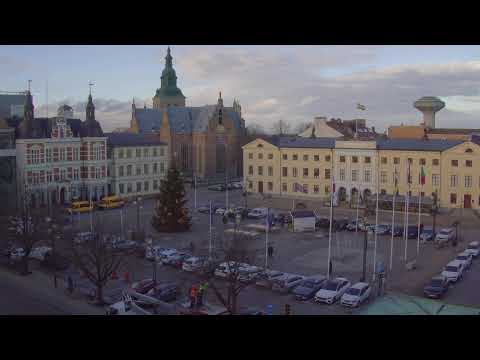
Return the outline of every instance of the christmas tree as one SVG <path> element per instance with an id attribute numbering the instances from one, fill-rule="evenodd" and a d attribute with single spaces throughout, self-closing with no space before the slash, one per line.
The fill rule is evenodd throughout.
<path id="1" fill-rule="evenodd" d="M 155 229 L 160 232 L 180 232 L 189 230 L 191 226 L 190 218 L 188 215 L 188 209 L 184 206 L 186 205 L 184 182 L 182 176 L 174 164 L 168 170 L 166 180 L 161 180 L 160 191 L 156 198 L 154 213 L 152 220 L 152 224 Z"/>

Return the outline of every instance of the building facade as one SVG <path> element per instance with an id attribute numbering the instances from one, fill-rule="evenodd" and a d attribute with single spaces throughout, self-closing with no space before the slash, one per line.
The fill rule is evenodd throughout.
<path id="1" fill-rule="evenodd" d="M 155 136 L 145 136 L 128 133 L 107 133 L 108 154 L 109 180 L 109 193 L 115 194 L 124 197 L 150 196 L 159 192 L 160 182 L 166 175 L 169 163 L 168 145 L 162 142 Z"/>
<path id="2" fill-rule="evenodd" d="M 17 184 L 16 175 L 16 160 L 15 137 L 15 133 L 14 129 L 10 128 L 5 120 L 0 119 L 0 197 L 2 200 L 2 205 L 0 208 L 0 215 L 8 214 L 11 210 L 15 211 L 18 209 L 18 205 L 16 195 L 17 191 L 16 182 Z"/>
<path id="3" fill-rule="evenodd" d="M 195 175 L 201 178 L 227 177 L 237 177 L 242 175 L 242 152 L 241 147 L 244 143 L 245 133 L 245 125 L 240 104 L 235 100 L 232 107 L 225 107 L 220 93 L 216 104 L 197 107 L 191 107 L 185 106 L 185 97 L 177 85 L 177 77 L 172 64 L 172 57 L 169 49 L 161 79 L 161 85 L 153 98 L 153 108 L 138 107 L 132 102 L 132 115 L 130 132 L 138 134 L 156 134 L 162 142 L 168 143 L 170 160 L 175 161 L 180 170 L 187 176 Z"/>
<path id="4" fill-rule="evenodd" d="M 357 191 L 363 196 L 379 193 L 393 195 L 397 189 L 399 195 L 422 196 L 432 198 L 434 193 L 438 194 L 439 206 L 446 208 L 480 208 L 480 142 L 473 138 L 467 141 L 455 140 L 427 140 L 385 139 L 374 141 L 345 141 L 330 139 L 291 138 L 283 137 L 270 142 L 260 139 L 255 140 L 243 146 L 244 158 L 244 181 L 247 191 L 295 198 L 324 199 L 329 197 L 333 175 L 336 188 L 335 202 L 355 202 Z M 426 182 L 422 185 L 421 173 L 423 167 Z M 410 163 L 410 184 L 408 180 L 408 171 Z M 395 177 L 398 179 L 396 188 Z"/>

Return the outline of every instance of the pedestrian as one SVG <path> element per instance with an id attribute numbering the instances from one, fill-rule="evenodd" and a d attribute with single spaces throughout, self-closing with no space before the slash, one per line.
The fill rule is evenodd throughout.
<path id="1" fill-rule="evenodd" d="M 269 258 L 273 257 L 273 254 L 274 250 L 272 245 L 269 245 L 267 250 L 268 252 L 268 256 Z"/>
<path id="2" fill-rule="evenodd" d="M 194 308 L 196 306 L 197 296 L 198 291 L 197 290 L 197 286 L 193 284 L 190 290 L 190 308 Z"/>
<path id="3" fill-rule="evenodd" d="M 69 293 L 72 294 L 73 292 L 73 280 L 71 276 L 69 275 L 67 279 L 67 284 Z"/>
<path id="4" fill-rule="evenodd" d="M 55 271 L 54 276 L 54 287 L 57 288 L 57 275 Z"/>
<path id="5" fill-rule="evenodd" d="M 333 274 L 332 273 L 333 267 L 332 262 L 330 259 L 329 266 L 329 275 Z"/>
<path id="6" fill-rule="evenodd" d="M 195 248 L 195 247 L 192 241 L 190 242 L 190 246 L 189 246 L 191 254 L 193 255 Z"/>

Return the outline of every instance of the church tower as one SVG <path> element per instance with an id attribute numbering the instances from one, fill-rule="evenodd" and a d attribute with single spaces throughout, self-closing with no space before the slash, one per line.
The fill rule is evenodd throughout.
<path id="1" fill-rule="evenodd" d="M 167 50 L 167 55 L 165 58 L 165 67 L 162 73 L 161 78 L 161 87 L 157 90 L 155 95 L 153 98 L 153 108 L 157 110 L 167 107 L 172 106 L 176 106 L 185 107 L 185 97 L 182 92 L 177 86 L 177 78 L 175 70 L 174 70 L 172 61 L 173 59 L 171 55 L 170 46 Z"/>

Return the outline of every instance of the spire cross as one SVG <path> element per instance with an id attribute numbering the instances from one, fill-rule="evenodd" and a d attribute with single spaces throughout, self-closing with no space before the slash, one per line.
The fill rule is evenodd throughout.
<path id="1" fill-rule="evenodd" d="M 89 84 L 89 95 L 91 95 L 91 91 L 92 87 L 94 84 L 91 82 L 89 82 L 88 86 Z"/>

